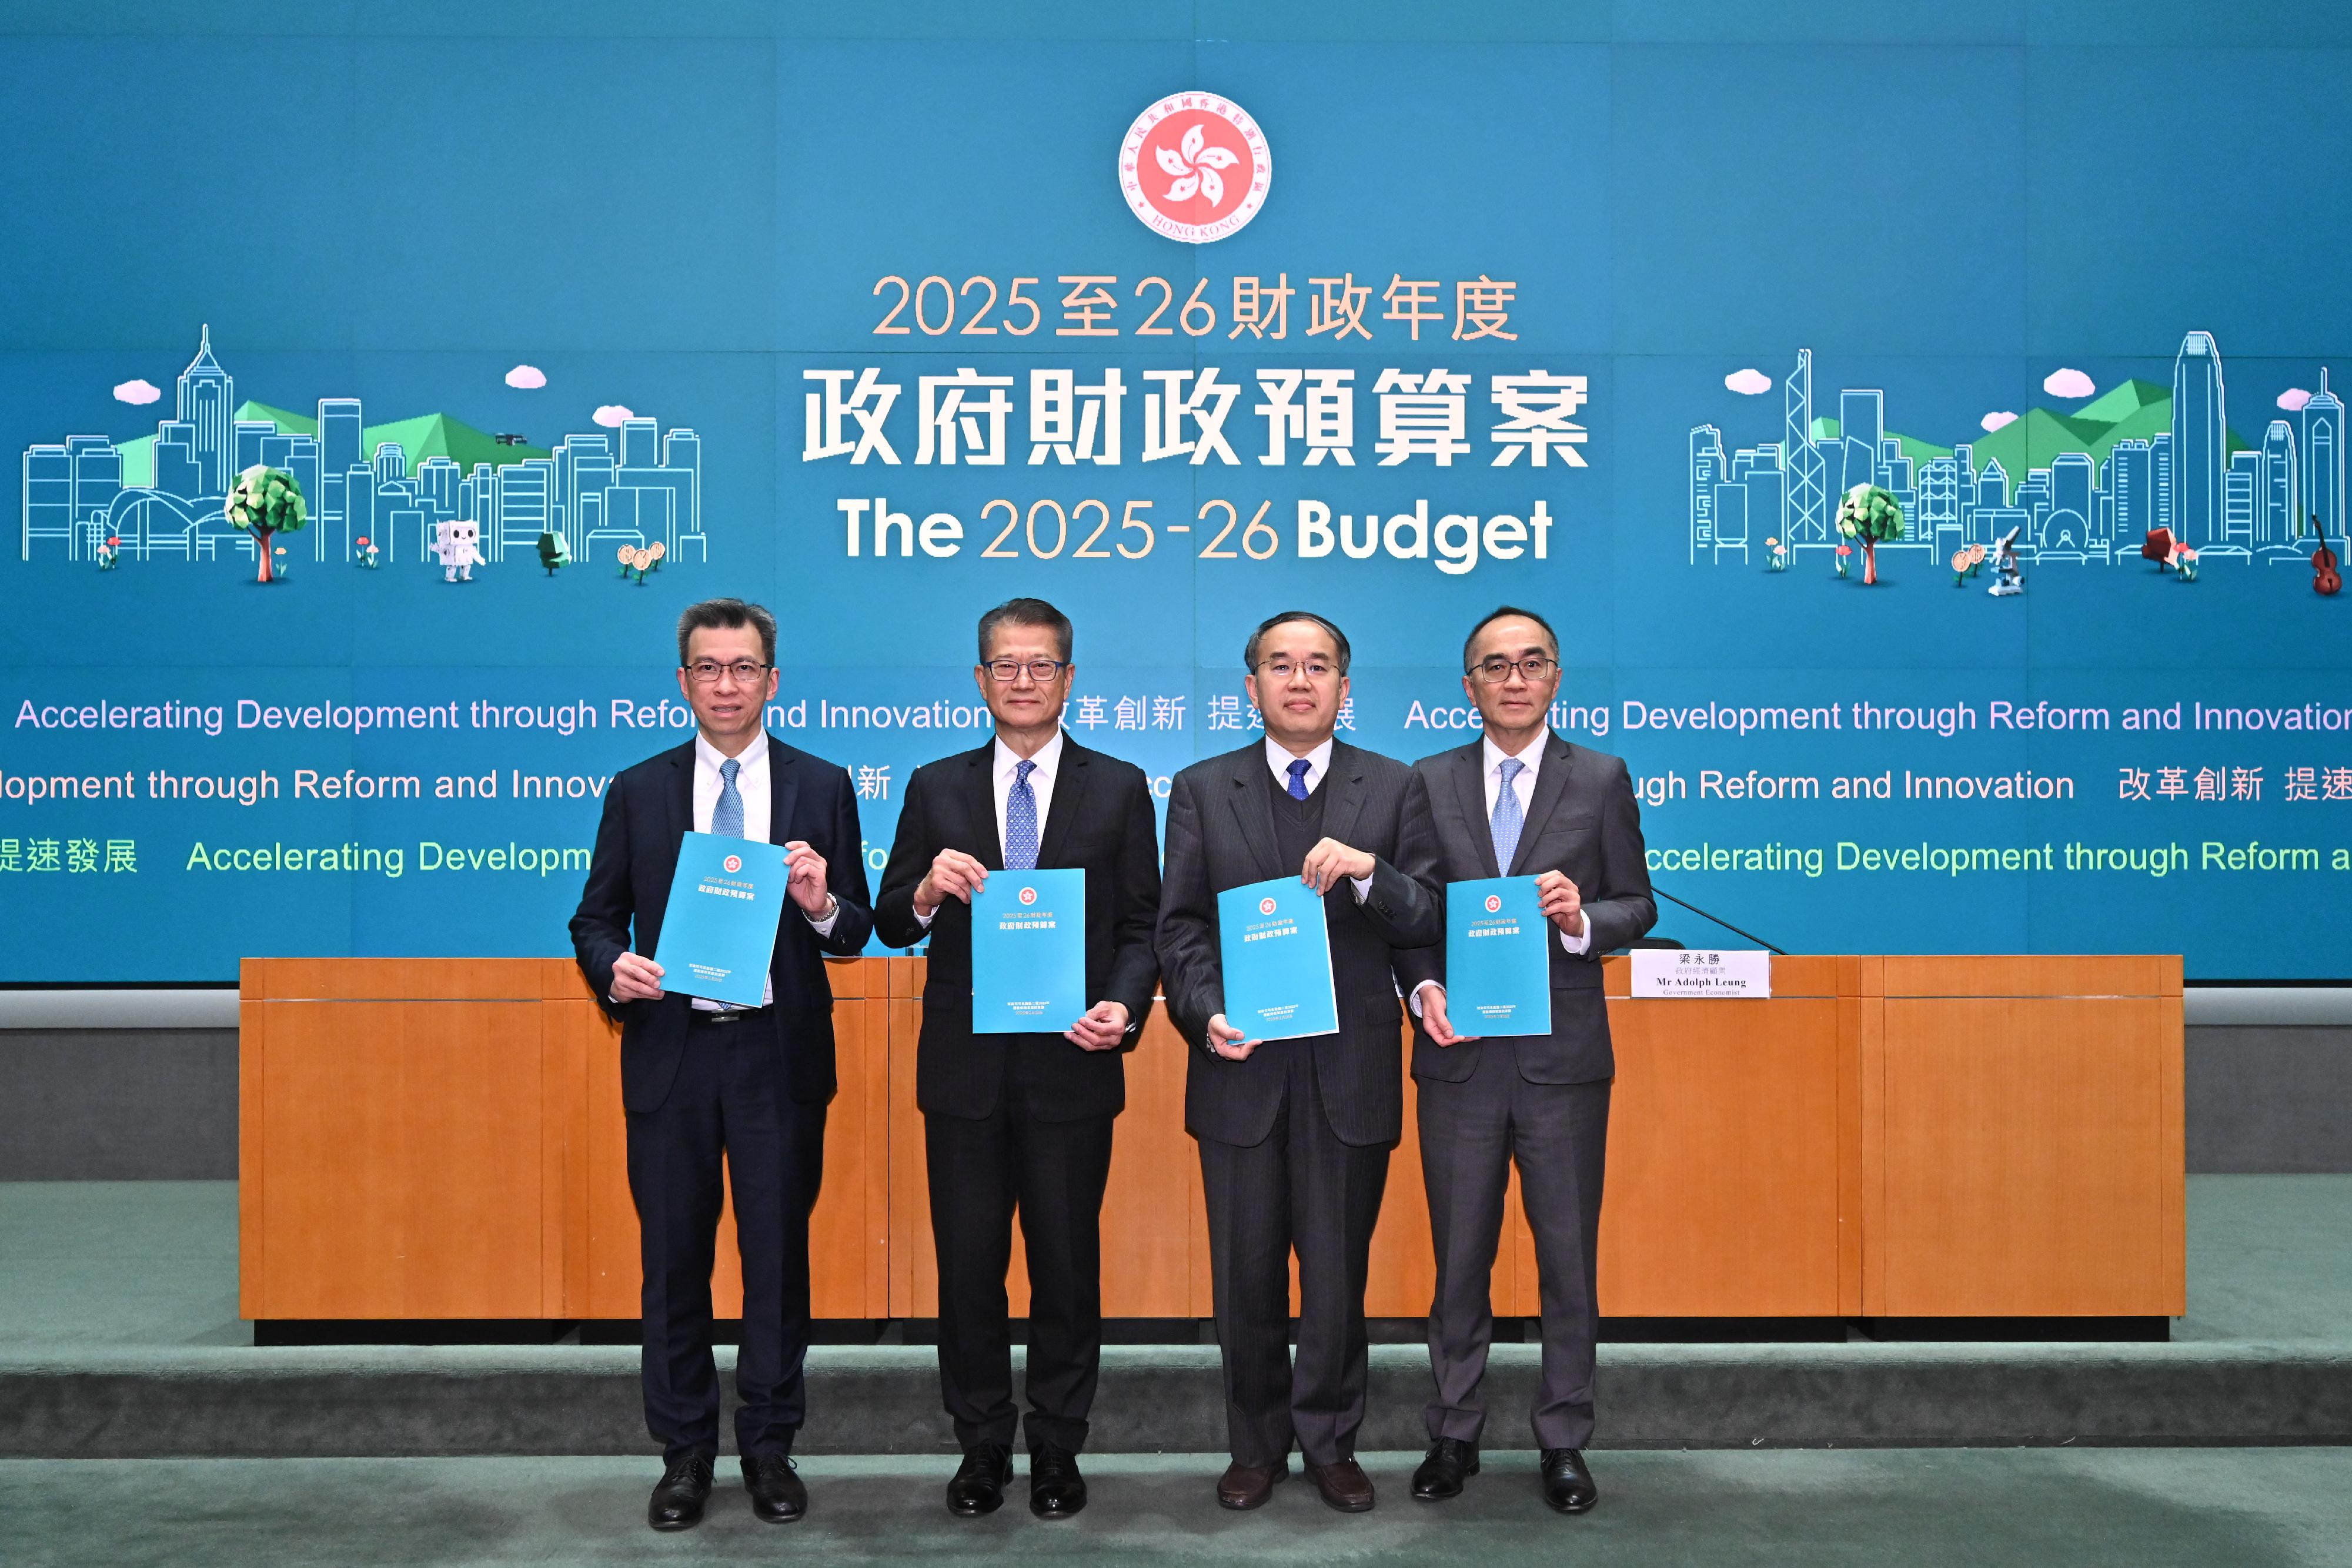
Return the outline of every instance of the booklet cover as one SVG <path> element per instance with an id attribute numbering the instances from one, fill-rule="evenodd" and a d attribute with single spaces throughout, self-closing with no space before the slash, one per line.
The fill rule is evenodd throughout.
<path id="1" fill-rule="evenodd" d="M 787 901 L 786 855 L 781 845 L 689 831 L 684 835 L 654 959 L 662 967 L 664 990 L 754 1009 L 761 1004 L 781 915 Z"/>
<path id="2" fill-rule="evenodd" d="M 1448 1017 L 1455 1032 L 1466 1036 L 1547 1035 L 1551 1031 L 1549 948 L 1552 926 L 1538 909 L 1536 878 L 1519 877 L 1454 882 L 1447 886 L 1446 989 Z"/>
<path id="3" fill-rule="evenodd" d="M 971 900 L 972 1030 L 977 1034 L 1064 1032 L 1085 1013 L 1085 873 L 1081 868 L 989 872 L 984 887 Z"/>
<path id="4" fill-rule="evenodd" d="M 1228 1023 L 1244 1030 L 1245 1039 L 1262 1040 L 1328 1034 L 1338 1030 L 1338 1015 L 1323 898 L 1294 875 L 1225 890 L 1218 894 L 1221 953 Z"/>

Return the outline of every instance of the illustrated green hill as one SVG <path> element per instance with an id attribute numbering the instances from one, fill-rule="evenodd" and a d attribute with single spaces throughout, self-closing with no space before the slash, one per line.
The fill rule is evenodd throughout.
<path id="1" fill-rule="evenodd" d="M 388 441 L 402 447 L 411 474 L 425 457 L 445 456 L 456 461 L 466 474 L 480 462 L 499 466 L 551 455 L 551 449 L 526 445 L 500 445 L 494 437 L 441 412 L 364 428 L 362 439 L 362 459 L 369 460 L 378 445 Z M 281 434 L 317 435 L 316 418 L 247 400 L 235 410 L 234 422 L 271 422 Z M 118 444 L 123 458 L 123 485 L 142 487 L 152 484 L 154 434 Z"/>
<path id="2" fill-rule="evenodd" d="M 1980 435 L 1971 442 L 1972 465 L 1979 474 L 1990 462 L 1999 460 L 2012 486 L 2032 468 L 2047 468 L 2060 453 L 2084 453 L 2096 464 L 2105 460 L 2116 442 L 2127 438 L 2149 439 L 2171 430 L 2171 396 L 2168 387 L 2135 378 L 2119 384 L 2071 414 L 2038 405 L 2000 430 Z M 1917 470 L 1928 458 L 1951 456 L 1954 450 L 1890 431 Z M 1819 417 L 1812 422 L 1815 440 L 1836 439 L 1840 422 Z M 2227 432 L 2227 450 L 2233 453 L 2252 445 L 2233 430 Z"/>

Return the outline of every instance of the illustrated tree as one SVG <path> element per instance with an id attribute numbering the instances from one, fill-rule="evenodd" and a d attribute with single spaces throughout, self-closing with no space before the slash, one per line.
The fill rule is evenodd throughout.
<path id="1" fill-rule="evenodd" d="M 299 481 L 292 473 L 257 464 L 240 474 L 225 504 L 225 514 L 231 526 L 253 536 L 259 562 L 257 581 L 265 585 L 273 581 L 271 539 L 276 534 L 300 530 L 307 523 L 307 510 Z"/>
<path id="2" fill-rule="evenodd" d="M 1878 544 L 1900 539 L 1903 536 L 1903 513 L 1895 497 L 1885 488 L 1870 485 L 1855 485 L 1841 497 L 1836 521 L 1839 534 L 1859 544 L 1865 557 L 1864 585 L 1875 584 L 1875 549 Z"/>

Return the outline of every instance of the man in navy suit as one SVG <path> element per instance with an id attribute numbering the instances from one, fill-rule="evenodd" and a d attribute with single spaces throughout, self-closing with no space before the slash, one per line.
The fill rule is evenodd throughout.
<path id="1" fill-rule="evenodd" d="M 665 1470 L 647 1508 L 655 1530 L 686 1530 L 702 1519 L 719 1446 L 719 1390 L 712 1351 L 710 1282 L 724 1166 L 731 1186 L 744 1281 L 736 1437 L 746 1486 L 759 1518 L 779 1523 L 802 1518 L 807 1497 L 789 1454 L 804 1410 L 803 1363 L 809 1329 L 808 1219 L 819 1189 L 826 1107 L 836 1087 L 831 997 L 823 955 L 855 956 L 873 929 L 854 789 L 845 770 L 767 736 L 764 707 L 776 690 L 775 622 L 762 607 L 724 598 L 691 605 L 678 622 L 679 685 L 697 719 L 697 737 L 622 772 L 610 785 L 583 896 L 571 925 L 578 963 L 607 1013 L 619 1023 L 628 1176 L 642 1233 L 643 1387 L 648 1431 L 664 1447 Z M 761 1007 L 740 1009 L 664 990 L 662 967 L 653 962 L 683 834 L 690 830 L 776 843 L 787 849 L 789 909 L 780 924 Z"/>

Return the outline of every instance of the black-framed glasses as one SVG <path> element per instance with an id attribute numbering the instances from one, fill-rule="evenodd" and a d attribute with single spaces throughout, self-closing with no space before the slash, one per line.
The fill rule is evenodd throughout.
<path id="1" fill-rule="evenodd" d="M 1007 659 L 987 661 L 984 665 L 993 678 L 1001 684 L 1011 685 L 1025 673 L 1034 683 L 1041 685 L 1052 682 L 1061 671 L 1069 667 L 1068 662 L 1043 659 L 1023 662 Z"/>
<path id="2" fill-rule="evenodd" d="M 1473 666 L 1472 672 L 1484 683 L 1499 685 L 1507 681 L 1515 669 L 1530 684 L 1541 683 L 1558 666 L 1558 661 L 1547 656 L 1534 655 L 1515 661 L 1497 655 L 1485 660 Z"/>
<path id="3" fill-rule="evenodd" d="M 1310 659 L 1299 664 L 1287 660 L 1276 658 L 1262 662 L 1258 668 L 1259 673 L 1278 681 L 1288 681 L 1295 674 L 1303 673 L 1310 682 L 1319 683 L 1328 679 L 1338 673 L 1336 665 L 1318 659 Z"/>
<path id="4" fill-rule="evenodd" d="M 722 672 L 731 676 L 738 684 L 747 684 L 755 680 L 771 667 L 765 664 L 744 660 L 724 663 L 705 659 L 693 662 L 684 666 L 690 679 L 699 685 L 715 685 Z"/>

